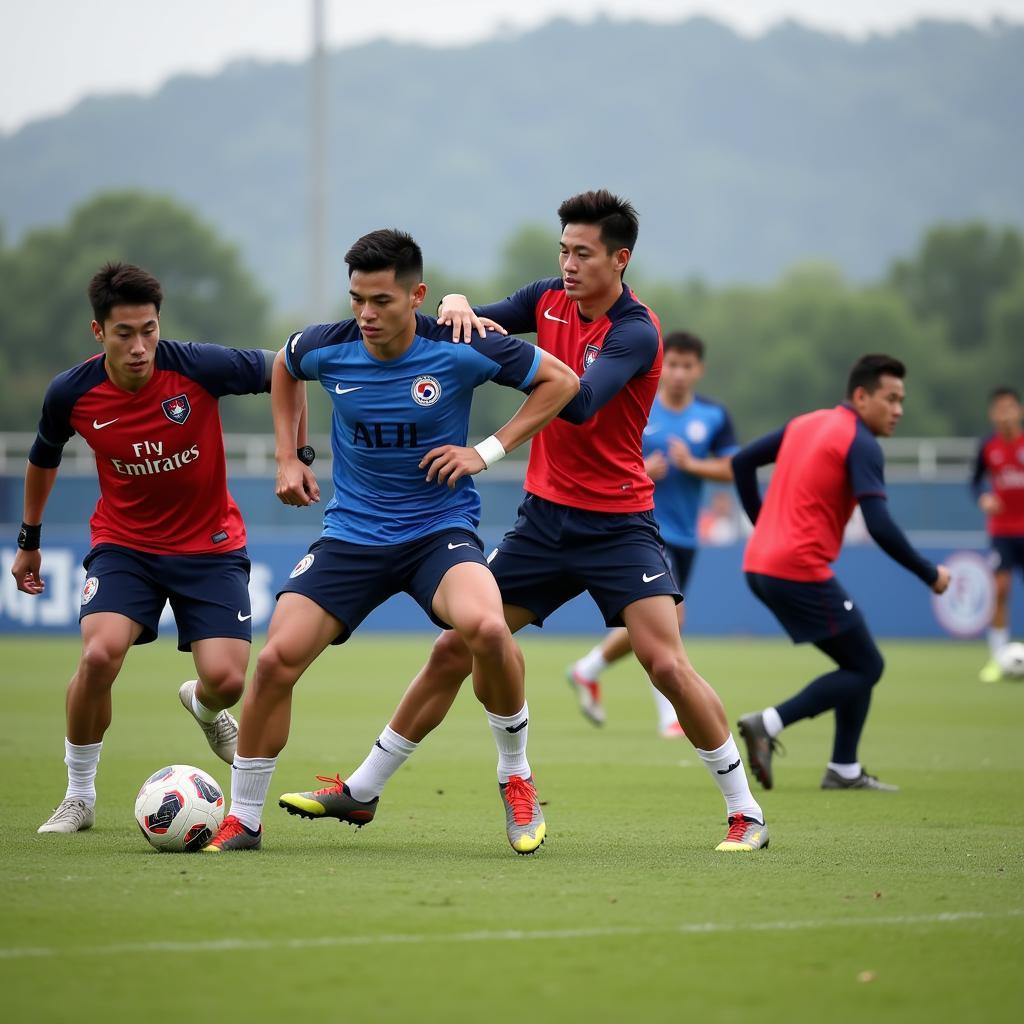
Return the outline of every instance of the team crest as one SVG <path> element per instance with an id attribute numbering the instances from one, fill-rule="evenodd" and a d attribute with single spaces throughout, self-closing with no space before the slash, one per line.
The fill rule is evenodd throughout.
<path id="1" fill-rule="evenodd" d="M 600 353 L 600 348 L 595 345 L 587 345 L 584 352 L 583 363 L 583 368 L 585 372 L 588 369 L 596 359 Z"/>
<path id="2" fill-rule="evenodd" d="M 707 426 L 703 421 L 697 420 L 691 420 L 687 425 L 685 431 L 687 438 L 691 443 L 700 444 L 707 440 L 708 434 L 708 430 Z"/>
<path id="3" fill-rule="evenodd" d="M 183 394 L 166 399 L 162 402 L 161 406 L 168 419 L 178 424 L 183 424 L 189 417 L 191 410 L 190 404 L 187 395 Z"/>
<path id="4" fill-rule="evenodd" d="M 85 582 L 82 593 L 81 604 L 86 606 L 95 596 L 99 587 L 99 581 L 97 577 L 89 577 Z"/>
<path id="5" fill-rule="evenodd" d="M 412 384 L 411 393 L 413 399 L 418 405 L 426 407 L 434 405 L 440 398 L 442 391 L 439 381 L 434 376 L 424 375 L 416 378 Z"/>
<path id="6" fill-rule="evenodd" d="M 290 574 L 290 578 L 294 579 L 307 571 L 314 562 L 315 558 L 314 554 L 306 554 L 296 565 Z"/>

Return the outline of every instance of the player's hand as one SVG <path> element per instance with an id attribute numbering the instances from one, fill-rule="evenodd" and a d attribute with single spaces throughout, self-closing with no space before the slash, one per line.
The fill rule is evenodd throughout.
<path id="1" fill-rule="evenodd" d="M 485 337 L 488 329 L 503 334 L 508 333 L 501 325 L 489 318 L 477 316 L 465 295 L 454 293 L 443 297 L 438 313 L 438 322 L 443 325 L 451 326 L 453 331 L 452 341 L 470 343 L 474 329 L 481 338 Z"/>
<path id="2" fill-rule="evenodd" d="M 669 436 L 669 442 L 668 455 L 672 465 L 680 471 L 689 472 L 694 460 L 694 458 L 687 444 L 681 439 L 675 436 Z"/>
<path id="3" fill-rule="evenodd" d="M 276 478 L 275 493 L 282 503 L 296 507 L 305 507 L 320 501 L 320 488 L 311 467 L 305 466 L 295 455 L 278 461 Z"/>
<path id="4" fill-rule="evenodd" d="M 983 493 L 978 500 L 978 504 L 981 511 L 987 515 L 997 515 L 1002 513 L 1003 509 L 1003 504 L 999 498 L 994 494 L 990 493 Z"/>
<path id="5" fill-rule="evenodd" d="M 419 464 L 420 469 L 429 468 L 426 477 L 427 482 L 447 483 L 450 488 L 454 488 L 456 482 L 464 476 L 476 474 L 486 468 L 484 461 L 475 448 L 452 445 L 445 445 L 433 449 L 426 454 Z"/>
<path id="6" fill-rule="evenodd" d="M 41 550 L 27 551 L 19 549 L 12 564 L 11 571 L 19 591 L 35 596 L 41 594 L 45 589 L 45 583 L 40 576 L 41 560 Z"/>
<path id="7" fill-rule="evenodd" d="M 655 451 L 644 460 L 645 471 L 652 481 L 657 482 L 661 480 L 666 476 L 668 469 L 668 462 L 664 454 L 659 451 Z"/>
<path id="8" fill-rule="evenodd" d="M 948 589 L 951 579 L 951 574 L 949 569 L 944 565 L 937 566 L 938 574 L 936 579 L 931 588 L 934 593 L 941 595 Z"/>

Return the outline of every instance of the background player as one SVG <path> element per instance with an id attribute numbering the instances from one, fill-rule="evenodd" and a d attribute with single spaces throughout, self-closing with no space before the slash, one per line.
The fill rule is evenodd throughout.
<path id="1" fill-rule="evenodd" d="M 333 497 L 325 510 L 323 534 L 296 567 L 279 597 L 245 702 L 232 777 L 232 810 L 205 852 L 256 849 L 262 842 L 261 816 L 276 760 L 288 739 L 293 685 L 328 645 L 343 643 L 372 610 L 397 592 L 408 592 L 438 626 L 454 629 L 472 653 L 475 691 L 485 708 L 498 748 L 499 791 L 505 805 L 508 839 L 517 853 L 531 853 L 544 841 L 545 827 L 526 755 L 528 711 L 525 700 L 522 657 L 502 616 L 501 598 L 476 534 L 481 500 L 470 478 L 537 433 L 577 392 L 577 375 L 556 359 L 521 340 L 491 332 L 467 345 L 436 344 L 451 331 L 417 312 L 425 296 L 422 254 L 412 237 L 383 229 L 360 238 L 346 254 L 354 319 L 307 328 L 290 338 L 275 364 L 273 405 L 278 464 L 277 494 L 287 504 L 306 505 L 317 488 L 312 473 L 294 457 L 303 380 L 318 380 L 332 398 Z M 323 778 L 325 789 L 283 796 L 282 805 L 308 818 L 331 817 L 361 825 L 373 818 L 378 799 L 359 779 Z M 498 432 L 474 447 L 465 447 L 473 389 L 491 379 L 531 393 L 519 410 Z M 416 746 L 387 728 L 374 746 L 373 763 L 400 763 Z"/>
<path id="2" fill-rule="evenodd" d="M 659 387 L 643 437 L 644 467 L 654 484 L 655 515 L 678 590 L 685 594 L 697 551 L 697 526 L 705 480 L 732 482 L 730 456 L 738 449 L 730 416 L 724 406 L 694 392 L 705 368 L 705 346 L 703 340 L 683 330 L 666 336 Z M 603 670 L 632 651 L 627 630 L 618 628 L 610 632 L 602 642 L 568 668 L 567 676 L 577 695 L 583 714 L 596 725 L 603 725 L 606 719 L 598 679 Z M 652 685 L 661 736 L 671 739 L 684 736 L 673 705 Z M 677 606 L 680 629 L 684 621 L 685 602 Z"/>
<path id="3" fill-rule="evenodd" d="M 870 705 L 872 688 L 881 676 L 885 664 L 861 613 L 834 576 L 830 566 L 840 552 L 845 526 L 858 502 L 869 533 L 884 551 L 940 594 L 949 584 L 949 570 L 931 564 L 914 550 L 889 514 L 884 479 L 884 458 L 877 436 L 891 436 L 903 412 L 905 368 L 900 361 L 885 355 L 865 355 L 853 367 L 848 378 L 846 403 L 797 417 L 785 427 L 747 446 L 733 457 L 735 484 L 754 529 L 747 546 L 743 565 L 751 591 L 770 609 L 795 643 L 811 642 L 838 664 L 836 669 L 818 678 L 788 700 L 740 719 L 739 725 L 755 775 L 767 790 L 773 787 L 772 758 L 776 738 L 784 727 L 833 709 L 835 728 L 832 756 L 820 785 L 824 789 L 897 790 L 865 772 L 858 759 L 858 746 Z M 762 505 L 757 480 L 757 467 L 777 464 Z"/>
<path id="4" fill-rule="evenodd" d="M 32 595 L 42 594 L 40 536 L 43 517 L 66 443 L 77 431 L 95 452 L 101 495 L 91 520 L 91 549 L 84 562 L 87 573 L 81 604 L 82 655 L 67 692 L 65 758 L 69 775 L 66 796 L 39 832 L 76 832 L 94 825 L 95 781 L 104 734 L 112 718 L 111 690 L 130 646 L 155 640 L 164 603 L 170 601 L 178 628 L 179 650 L 192 652 L 198 678 L 184 683 L 178 694 L 183 705 L 196 718 L 215 754 L 231 763 L 238 727 L 226 709 L 238 701 L 243 688 L 251 637 L 245 526 L 228 489 L 218 399 L 225 394 L 256 394 L 269 390 L 274 353 L 160 340 L 161 284 L 143 269 L 113 262 L 96 273 L 87 289 L 95 317 L 90 327 L 103 352 L 54 378 L 46 393 L 38 433 L 29 455 L 24 487 L 24 518 L 12 571 L 19 590 Z"/>
<path id="5" fill-rule="evenodd" d="M 1022 407 L 1019 393 L 1010 388 L 998 388 L 990 394 L 988 413 L 994 431 L 980 444 L 972 480 L 972 488 L 980 509 L 985 513 L 993 551 L 995 586 L 995 606 L 988 634 L 990 658 L 979 674 L 981 682 L 997 682 L 1003 676 L 995 654 L 1009 642 L 1009 601 L 1014 567 L 1024 575 L 1024 430 L 1022 426 Z M 986 475 L 990 484 L 990 491 L 983 490 Z"/>
<path id="6" fill-rule="evenodd" d="M 751 851 L 768 845 L 768 832 L 761 809 L 752 794 L 720 700 L 688 660 L 680 638 L 675 608 L 680 598 L 652 513 L 654 484 L 643 468 L 642 435 L 658 385 L 662 353 L 658 321 L 622 281 L 638 235 L 638 216 L 631 204 L 602 189 L 574 196 L 561 204 L 560 278 L 537 280 L 503 301 L 473 311 L 463 295 L 445 297 L 439 319 L 453 324 L 454 338 L 469 337 L 484 316 L 515 332 L 537 331 L 537 344 L 582 373 L 579 393 L 532 442 L 520 518 L 489 559 L 504 601 L 505 618 L 513 632 L 532 622 L 540 626 L 549 614 L 585 590 L 593 596 L 609 626 L 626 625 L 637 657 L 654 684 L 669 698 L 706 768 L 725 798 L 729 827 L 720 851 Z M 448 630 L 435 643 L 429 661 L 413 681 L 389 725 L 392 732 L 414 745 L 443 720 L 471 666 L 471 656 L 460 636 Z M 350 778 L 377 796 L 398 764 L 378 770 L 372 753 Z"/>

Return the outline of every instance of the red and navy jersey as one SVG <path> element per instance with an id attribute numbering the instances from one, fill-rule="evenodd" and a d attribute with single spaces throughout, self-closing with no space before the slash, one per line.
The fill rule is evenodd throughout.
<path id="1" fill-rule="evenodd" d="M 246 538 L 242 517 L 228 490 L 218 399 L 224 394 L 253 394 L 269 391 L 270 366 L 267 352 L 162 340 L 157 344 L 153 377 L 134 394 L 118 387 L 108 378 L 102 353 L 56 376 L 46 392 L 38 433 L 29 455 L 30 462 L 45 469 L 59 466 L 64 445 L 77 431 L 95 452 L 101 495 L 91 519 L 92 544 L 111 543 L 154 554 L 198 554 L 234 550 L 244 546 Z"/>
<path id="2" fill-rule="evenodd" d="M 839 554 L 846 525 L 858 501 L 870 496 L 885 497 L 884 456 L 877 440 L 850 406 L 844 404 L 831 409 L 818 410 L 795 418 L 782 431 L 773 474 L 745 552 L 743 570 L 795 581 L 821 582 L 832 577 L 831 564 Z"/>
<path id="3" fill-rule="evenodd" d="M 538 346 L 564 362 L 582 378 L 579 394 L 532 441 L 525 486 L 527 492 L 561 505 L 593 511 L 626 513 L 653 509 L 653 484 L 643 468 L 642 437 L 657 390 L 662 360 L 661 327 L 655 315 L 625 286 L 617 302 L 600 318 L 591 322 L 580 315 L 577 303 L 566 295 L 561 278 L 550 278 L 530 284 L 503 301 L 475 308 L 516 335 L 536 331 Z"/>
<path id="4" fill-rule="evenodd" d="M 1011 441 L 994 434 L 981 442 L 976 460 L 972 483 L 976 496 L 980 495 L 984 476 L 988 476 L 992 492 L 999 500 L 1003 511 L 988 517 L 988 529 L 991 536 L 1024 536 L 1024 432 Z"/>

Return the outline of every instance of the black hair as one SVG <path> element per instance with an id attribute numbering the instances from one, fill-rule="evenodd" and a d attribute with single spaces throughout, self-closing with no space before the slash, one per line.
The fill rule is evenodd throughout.
<path id="1" fill-rule="evenodd" d="M 990 392 L 988 401 L 990 405 L 1000 398 L 1008 397 L 1013 399 L 1020 403 L 1021 399 L 1020 393 L 1014 388 L 1004 386 L 995 388 Z"/>
<path id="2" fill-rule="evenodd" d="M 632 204 L 604 189 L 582 192 L 562 202 L 557 211 L 563 229 L 569 224 L 592 224 L 600 226 L 600 238 L 610 253 L 622 248 L 633 251 L 638 236 L 639 224 L 638 214 Z"/>
<path id="3" fill-rule="evenodd" d="M 101 325 L 105 323 L 114 305 L 143 305 L 152 303 L 159 314 L 163 296 L 162 289 L 158 280 L 146 271 L 134 265 L 118 262 L 111 262 L 104 265 L 91 279 L 87 291 L 95 319 Z"/>
<path id="4" fill-rule="evenodd" d="M 353 271 L 372 272 L 393 269 L 396 280 L 415 278 L 417 284 L 423 277 L 423 258 L 421 248 L 408 233 L 395 229 L 379 229 L 361 237 L 351 246 L 345 256 L 350 279 Z"/>
<path id="5" fill-rule="evenodd" d="M 674 351 L 682 353 L 692 353 L 703 363 L 705 356 L 705 344 L 698 336 L 686 331 L 675 331 L 664 337 L 663 346 L 665 352 Z"/>
<path id="6" fill-rule="evenodd" d="M 853 366 L 848 377 L 846 396 L 851 399 L 857 387 L 863 387 L 870 395 L 876 391 L 883 376 L 891 376 L 902 380 L 906 374 L 905 364 L 894 357 L 882 354 L 869 354 L 861 357 Z"/>

